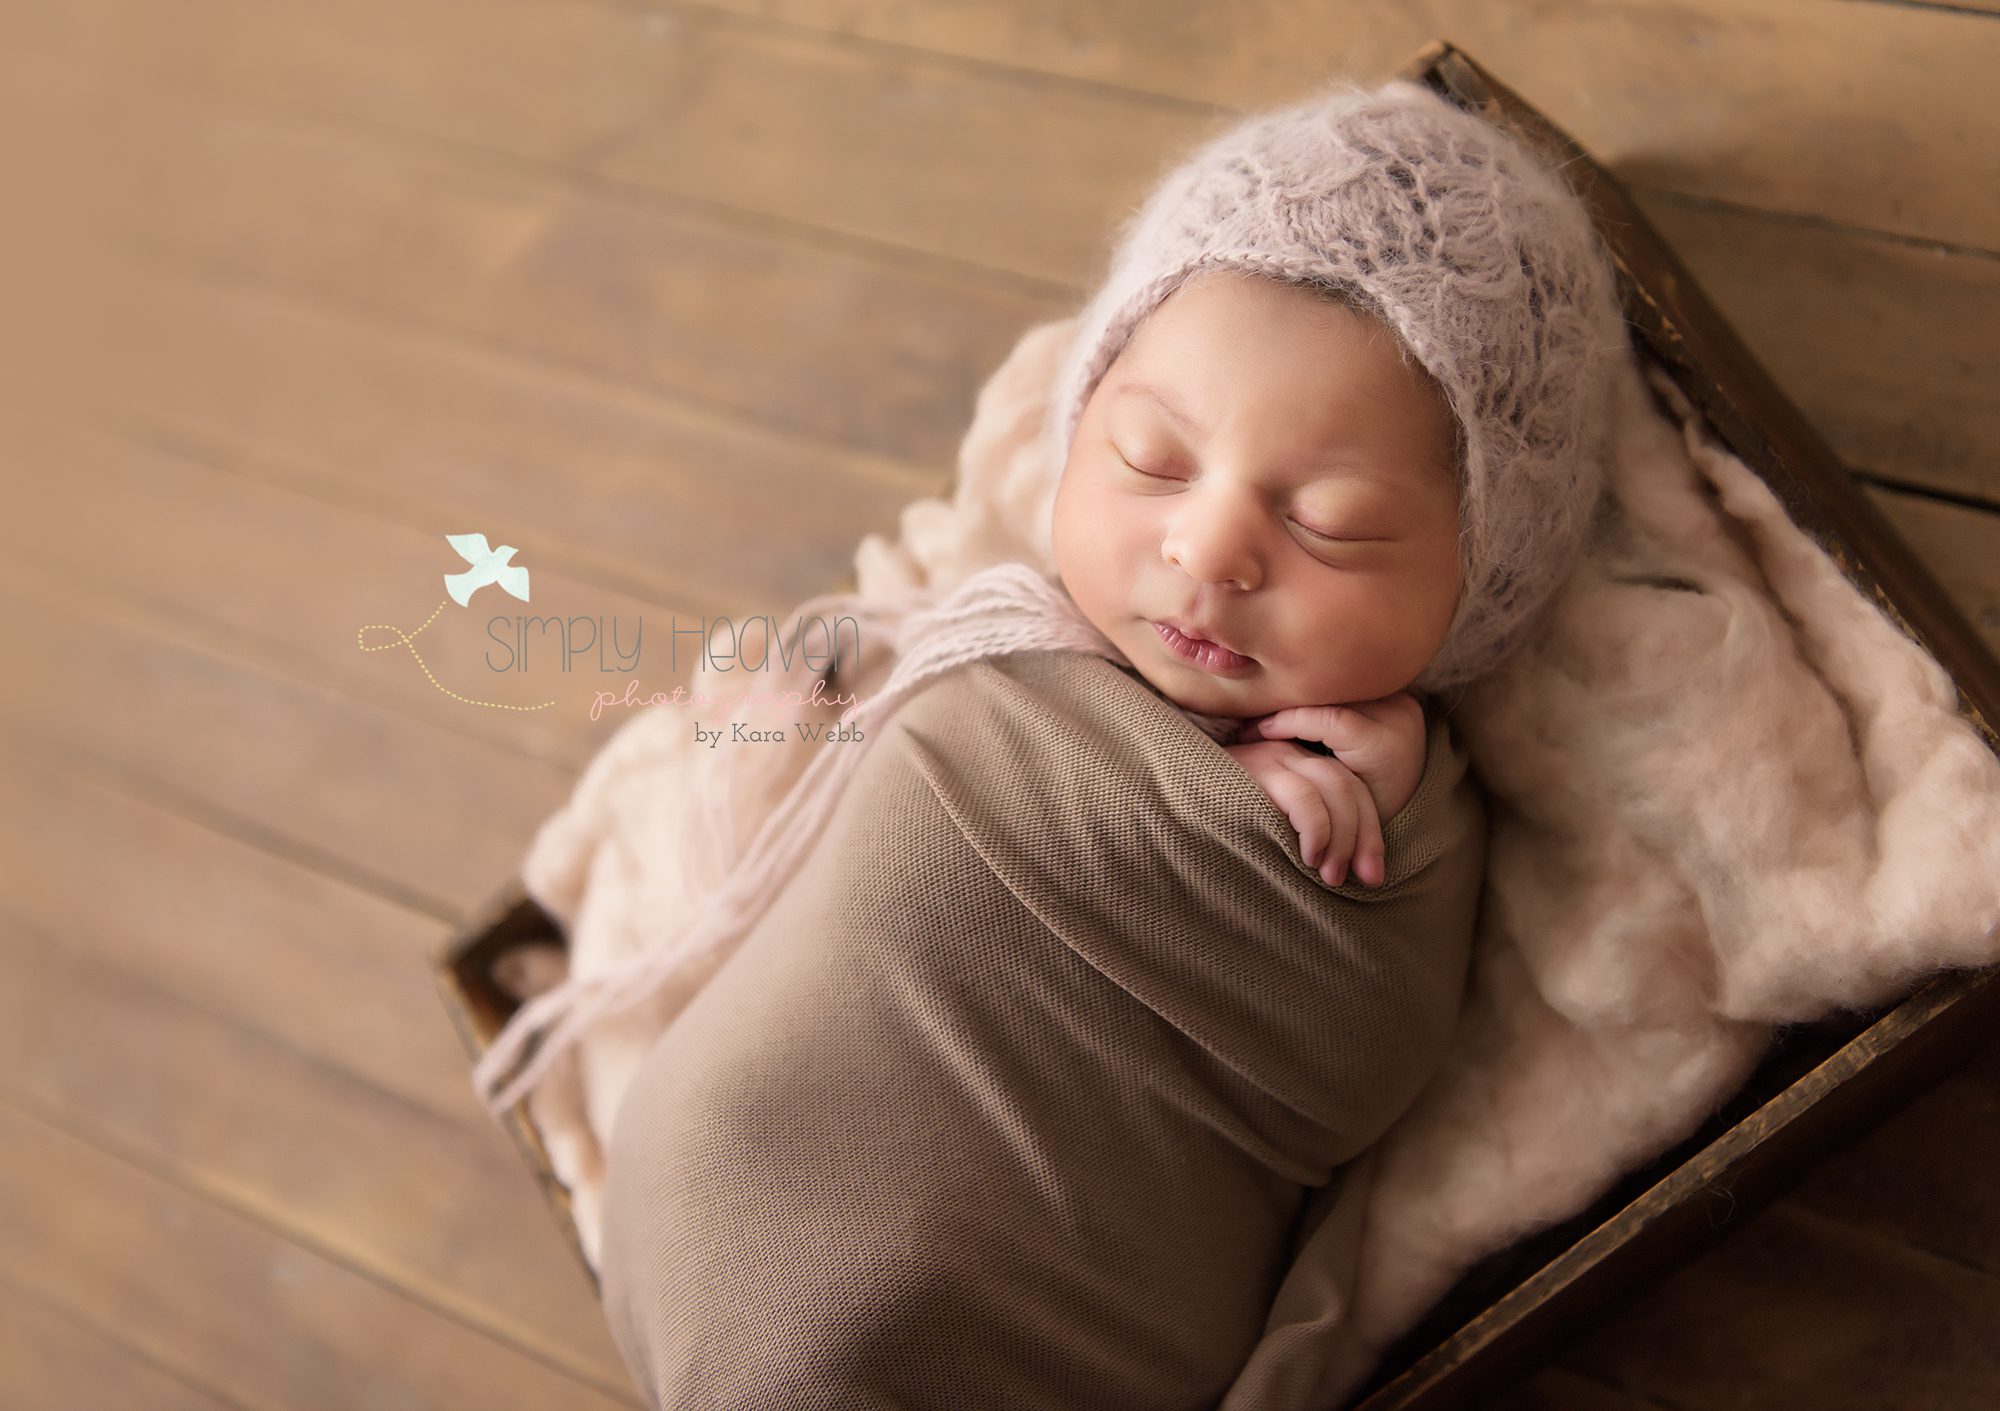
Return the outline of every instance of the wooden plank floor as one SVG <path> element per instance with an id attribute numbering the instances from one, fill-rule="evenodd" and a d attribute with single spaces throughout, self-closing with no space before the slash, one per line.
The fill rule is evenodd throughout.
<path id="1" fill-rule="evenodd" d="M 589 719 L 590 675 L 535 649 L 524 672 L 490 670 L 492 643 L 448 615 L 407 650 L 362 651 L 361 626 L 423 624 L 459 531 L 522 546 L 538 612 L 646 621 L 780 611 L 842 577 L 857 539 L 946 485 L 976 389 L 1030 324 L 1071 311 L 1099 272 L 1111 226 L 1166 162 L 1231 112 L 1291 97 L 1327 76 L 1382 77 L 1434 35 L 1452 38 L 1614 164 L 1742 332 L 1989 636 L 2000 643 L 2000 102 L 2000 16 L 1991 7 L 1838 0 L 1548 0 L 1527 10 L 1465 1 L 1207 5 L 1039 0 L 485 0 L 8 0 L 0 9 L 0 150 L 12 203 L 0 240 L 0 418 L 10 442 L 0 536 L 0 1152 L 0 1406 L 254 1408 L 637 1406 L 594 1301 L 507 1140 L 482 1111 L 423 962 L 504 879 L 622 712 Z M 2000 1155 L 2000 1049 L 1970 1064 L 1522 1388 L 1509 1408 L 1982 1408 L 2000 1404 L 2000 1214 L 1986 1194 Z"/>

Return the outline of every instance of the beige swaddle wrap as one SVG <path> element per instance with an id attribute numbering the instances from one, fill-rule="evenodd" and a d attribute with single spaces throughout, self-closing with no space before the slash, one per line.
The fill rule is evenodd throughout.
<path id="1" fill-rule="evenodd" d="M 1623 371 L 1610 485 L 1621 514 L 1561 590 L 1546 635 L 1505 671 L 1472 686 L 1450 717 L 1494 805 L 1467 1007 L 1442 1069 L 1379 1143 L 1350 1166 L 1333 1217 L 1357 1240 L 1353 1298 L 1344 1318 L 1294 1330 L 1326 1345 L 1328 1405 L 1360 1384 L 1385 1347 L 1482 1255 L 1584 1207 L 1626 1170 L 1676 1143 L 1734 1091 L 1768 1047 L 1772 1025 L 1890 999 L 1936 968 L 2000 960 L 2000 764 L 1957 710 L 1950 676 L 1846 581 L 1753 472 L 1712 442 L 1662 374 Z M 615 963 L 710 887 L 748 841 L 689 805 L 726 788 L 746 802 L 780 795 L 817 746 L 696 751 L 687 713 L 659 710 L 630 721 L 593 761 L 568 805 L 546 822 L 523 868 L 526 887 L 566 927 L 578 974 Z M 1051 378 L 1074 327 L 1064 319 L 1031 329 L 981 391 L 951 497 L 908 506 L 895 543 L 871 535 L 854 560 L 860 592 L 889 601 L 914 588 L 948 589 L 979 569 L 1013 558 L 1053 571 L 1048 525 L 1057 476 L 1042 438 Z M 596 1264 L 605 1139 L 639 1061 L 707 976 L 689 972 L 585 1038 L 528 1101 Z M 1289 1302 L 1281 1289 L 1271 1325 L 1323 1314 L 1324 1300 Z M 867 695 L 893 665 L 879 653 L 845 689 Z"/>
<path id="2" fill-rule="evenodd" d="M 755 927 L 651 1050 L 633 1081 L 608 1144 L 600 1270 L 609 1327 L 650 1405 L 681 1411 L 799 1407 L 1004 1408 L 1025 1411 L 1316 1411 L 1328 1347 L 1264 1325 L 1279 1287 L 1322 1322 L 1338 1318 L 1354 1278 L 1352 1232 L 1314 1218 L 1348 1168 L 1405 1110 L 1446 1053 L 1464 992 L 1485 844 L 1482 798 L 1442 714 L 1428 712 L 1425 769 L 1412 798 L 1386 825 L 1383 885 L 1328 887 L 1303 857 L 1295 828 L 1245 771 L 1132 668 L 1061 648 L 976 660 L 940 676 L 885 723 L 808 857 Z"/>

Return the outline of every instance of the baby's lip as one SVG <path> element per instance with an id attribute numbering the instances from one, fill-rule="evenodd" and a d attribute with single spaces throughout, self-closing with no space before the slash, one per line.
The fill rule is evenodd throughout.
<path id="1" fill-rule="evenodd" d="M 1182 628 L 1173 620 L 1161 619 L 1152 624 L 1165 650 L 1178 660 L 1197 669 L 1228 678 L 1241 677 L 1257 669 L 1257 661 L 1246 654 L 1239 653 L 1212 638 L 1198 636 Z"/>
<path id="2" fill-rule="evenodd" d="M 1247 660 L 1255 660 L 1250 655 L 1218 635 L 1215 630 L 1192 619 L 1180 618 L 1166 618 L 1155 620 L 1169 626 L 1182 635 L 1193 640 L 1209 642 Z"/>

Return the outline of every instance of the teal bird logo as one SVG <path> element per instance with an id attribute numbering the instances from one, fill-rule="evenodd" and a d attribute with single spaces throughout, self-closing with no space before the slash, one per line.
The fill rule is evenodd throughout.
<path id="1" fill-rule="evenodd" d="M 461 607 L 468 606 L 473 595 L 484 586 L 496 584 L 509 594 L 525 602 L 529 600 L 529 571 L 524 567 L 511 564 L 510 560 L 517 551 L 514 546 L 504 545 L 497 549 L 490 548 L 484 534 L 445 535 L 448 543 L 471 567 L 464 572 L 446 575 L 444 581 L 447 592 Z"/>

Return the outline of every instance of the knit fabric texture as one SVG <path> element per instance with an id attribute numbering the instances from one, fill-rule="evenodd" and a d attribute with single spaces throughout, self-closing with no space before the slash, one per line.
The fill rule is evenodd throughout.
<path id="1" fill-rule="evenodd" d="M 602 1275 L 607 1323 L 649 1406 L 664 1408 L 1009 1408 L 1013 1411 L 1318 1411 L 1328 1327 L 1343 1314 L 1357 1230 L 1315 1216 L 1340 1190 L 1339 1173 L 1398 1117 L 1435 1070 L 1456 1024 L 1469 958 L 1485 837 L 1484 805 L 1441 712 L 1429 711 L 1426 767 L 1416 795 L 1388 824 L 1385 885 L 1327 887 L 1301 857 L 1296 832 L 1254 781 L 1139 676 L 1093 654 L 1051 649 L 976 659 L 931 682 L 884 725 L 813 852 L 744 941 L 647 1053 L 619 1110 L 607 1151 Z"/>
<path id="2" fill-rule="evenodd" d="M 1494 670 L 1526 638 L 1574 562 L 1600 503 L 1612 413 L 1611 378 L 1627 339 L 1612 267 L 1581 201 L 1558 172 L 1491 124 L 1416 83 L 1398 79 L 1372 89 L 1336 84 L 1303 101 L 1252 115 L 1199 148 L 1164 178 L 1121 230 L 1105 281 L 1083 310 L 1051 399 L 1048 430 L 1053 465 L 1064 465 L 1090 395 L 1146 316 L 1188 279 L 1215 269 L 1335 287 L 1391 328 L 1443 392 L 1459 427 L 1461 600 L 1441 648 L 1411 689 L 1438 692 Z"/>

